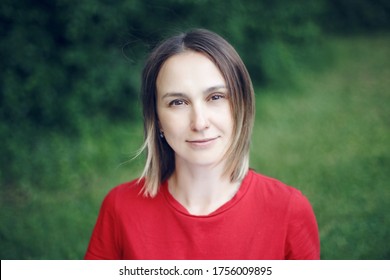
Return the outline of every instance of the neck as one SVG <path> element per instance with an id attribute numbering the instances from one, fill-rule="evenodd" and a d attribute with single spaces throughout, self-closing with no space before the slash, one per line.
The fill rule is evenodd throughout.
<path id="1" fill-rule="evenodd" d="M 168 181 L 169 186 L 169 190 L 173 197 L 185 207 L 189 213 L 196 215 L 206 215 L 211 213 L 230 200 L 236 193 L 240 185 L 240 182 L 230 182 L 230 176 L 224 175 L 224 170 L 223 165 L 211 166 L 204 166 L 190 167 L 184 164 L 177 163 L 176 168 L 174 173 Z"/>

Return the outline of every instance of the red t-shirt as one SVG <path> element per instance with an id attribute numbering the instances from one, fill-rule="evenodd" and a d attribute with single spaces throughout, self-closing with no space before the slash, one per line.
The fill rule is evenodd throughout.
<path id="1" fill-rule="evenodd" d="M 156 197 L 152 198 L 143 197 L 141 193 L 142 184 L 138 184 L 134 181 L 120 185 L 110 191 L 104 200 L 84 259 L 202 259 L 206 260 L 215 259 L 266 259 L 270 260 L 281 259 L 319 259 L 320 253 L 320 247 L 317 223 L 311 205 L 301 192 L 274 179 L 261 175 L 250 170 L 244 179 L 237 193 L 233 198 L 211 214 L 203 216 L 192 215 L 169 193 L 167 181 L 162 185 Z"/>

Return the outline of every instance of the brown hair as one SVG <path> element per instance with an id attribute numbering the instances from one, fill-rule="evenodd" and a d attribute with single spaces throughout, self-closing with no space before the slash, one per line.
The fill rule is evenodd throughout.
<path id="1" fill-rule="evenodd" d="M 225 173 L 229 175 L 232 182 L 243 179 L 249 169 L 249 149 L 254 117 L 254 92 L 250 77 L 244 64 L 234 48 L 222 37 L 210 31 L 202 29 L 195 29 L 188 32 L 171 37 L 159 44 L 152 52 L 146 62 L 142 75 L 141 96 L 143 109 L 145 142 L 140 151 L 147 150 L 147 157 L 143 173 L 140 179 L 145 178 L 144 195 L 153 197 L 157 194 L 160 184 L 171 176 L 175 168 L 175 161 L 174 152 L 164 139 L 159 136 L 159 131 L 156 98 L 157 94 L 156 81 L 160 70 L 165 61 L 172 56 L 187 51 L 193 51 L 201 53 L 211 59 L 221 72 L 227 84 L 230 94 L 230 102 L 234 121 L 233 136 L 230 146 L 225 155 L 227 162 Z"/>

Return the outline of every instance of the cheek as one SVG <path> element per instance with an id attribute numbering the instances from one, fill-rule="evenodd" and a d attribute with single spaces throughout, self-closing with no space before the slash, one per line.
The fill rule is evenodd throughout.
<path id="1" fill-rule="evenodd" d="M 224 126 L 225 130 L 231 132 L 233 131 L 234 123 L 234 119 L 232 109 L 231 110 L 230 106 L 225 106 L 219 113 L 219 117 L 221 121 L 221 122 Z"/>
<path id="2" fill-rule="evenodd" d="M 177 116 L 176 114 L 164 112 L 162 112 L 158 115 L 159 119 L 159 128 L 163 130 L 165 134 L 172 133 L 177 133 L 183 130 L 184 126 L 185 118 L 182 116 Z"/>
<path id="3" fill-rule="evenodd" d="M 164 111 L 164 109 L 159 108 L 159 105 L 157 108 L 157 112 L 158 124 L 159 128 L 165 131 L 168 127 L 171 122 L 172 124 L 172 121 L 168 114 Z"/>

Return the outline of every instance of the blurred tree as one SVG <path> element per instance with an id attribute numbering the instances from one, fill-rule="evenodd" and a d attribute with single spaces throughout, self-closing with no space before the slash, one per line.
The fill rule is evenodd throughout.
<path id="1" fill-rule="evenodd" d="M 19 1 L 3 0 L 1 6 L 1 33 L 0 50 L 3 56 L 1 83 L 1 108 L 0 117 L 8 123 L 32 125 L 52 129 L 78 131 L 81 119 L 102 115 L 115 119 L 131 118 L 139 86 L 139 73 L 145 53 L 165 35 L 192 27 L 206 27 L 222 34 L 238 48 L 253 75 L 255 82 L 263 82 L 269 80 L 280 81 L 279 76 L 286 77 L 285 73 L 278 73 L 290 61 L 289 48 L 283 46 L 287 43 L 302 44 L 319 35 L 319 29 L 315 22 L 316 15 L 321 9 L 321 5 L 304 3 L 305 1 L 286 1 L 282 0 L 270 1 L 206 1 L 186 1 L 178 0 L 160 1 L 118 1 L 114 3 L 107 1 L 77 1 L 73 0 L 43 1 Z"/>
<path id="2" fill-rule="evenodd" d="M 29 154 L 34 148 L 34 139 L 46 133 L 59 133 L 68 137 L 76 135 L 92 125 L 99 125 L 98 120 L 127 121 L 140 115 L 138 103 L 139 78 L 145 56 L 163 37 L 194 27 L 208 28 L 226 37 L 237 49 L 247 66 L 256 85 L 287 84 L 293 79 L 296 71 L 295 55 L 321 38 L 323 19 L 329 17 L 346 31 L 351 24 L 357 28 L 367 27 L 371 28 L 388 27 L 388 4 L 383 0 L 378 0 L 376 6 L 367 0 L 349 1 L 316 0 L 312 1 L 296 0 L 156 0 L 152 1 L 134 0 L 109 1 L 105 0 L 38 0 L 2 0 L 0 6 L 0 53 L 2 59 L 0 77 L 0 135 L 3 143 L 0 154 L 9 163 L 4 168 L 1 176 L 15 181 L 22 172 L 14 163 L 16 158 Z"/>
<path id="3" fill-rule="evenodd" d="M 386 0 L 328 0 L 327 3 L 322 22 L 323 28 L 330 32 L 349 34 L 354 33 L 382 31 L 388 31 L 390 27 L 390 2 Z"/>
<path id="4" fill-rule="evenodd" d="M 95 5 L 93 1 L 17 1 L 7 1 L 1 5 L 2 38 L 0 45 L 3 61 L 1 92 L 1 118 L 18 125 L 24 123 L 50 129 L 77 129 L 80 118 L 108 114 L 111 118 L 131 116 L 131 98 L 136 92 L 134 81 L 129 74 L 132 65 L 128 65 L 121 55 L 121 48 L 115 24 L 126 25 L 113 20 L 108 20 L 103 16 L 115 18 L 115 14 L 106 9 L 104 5 Z"/>

